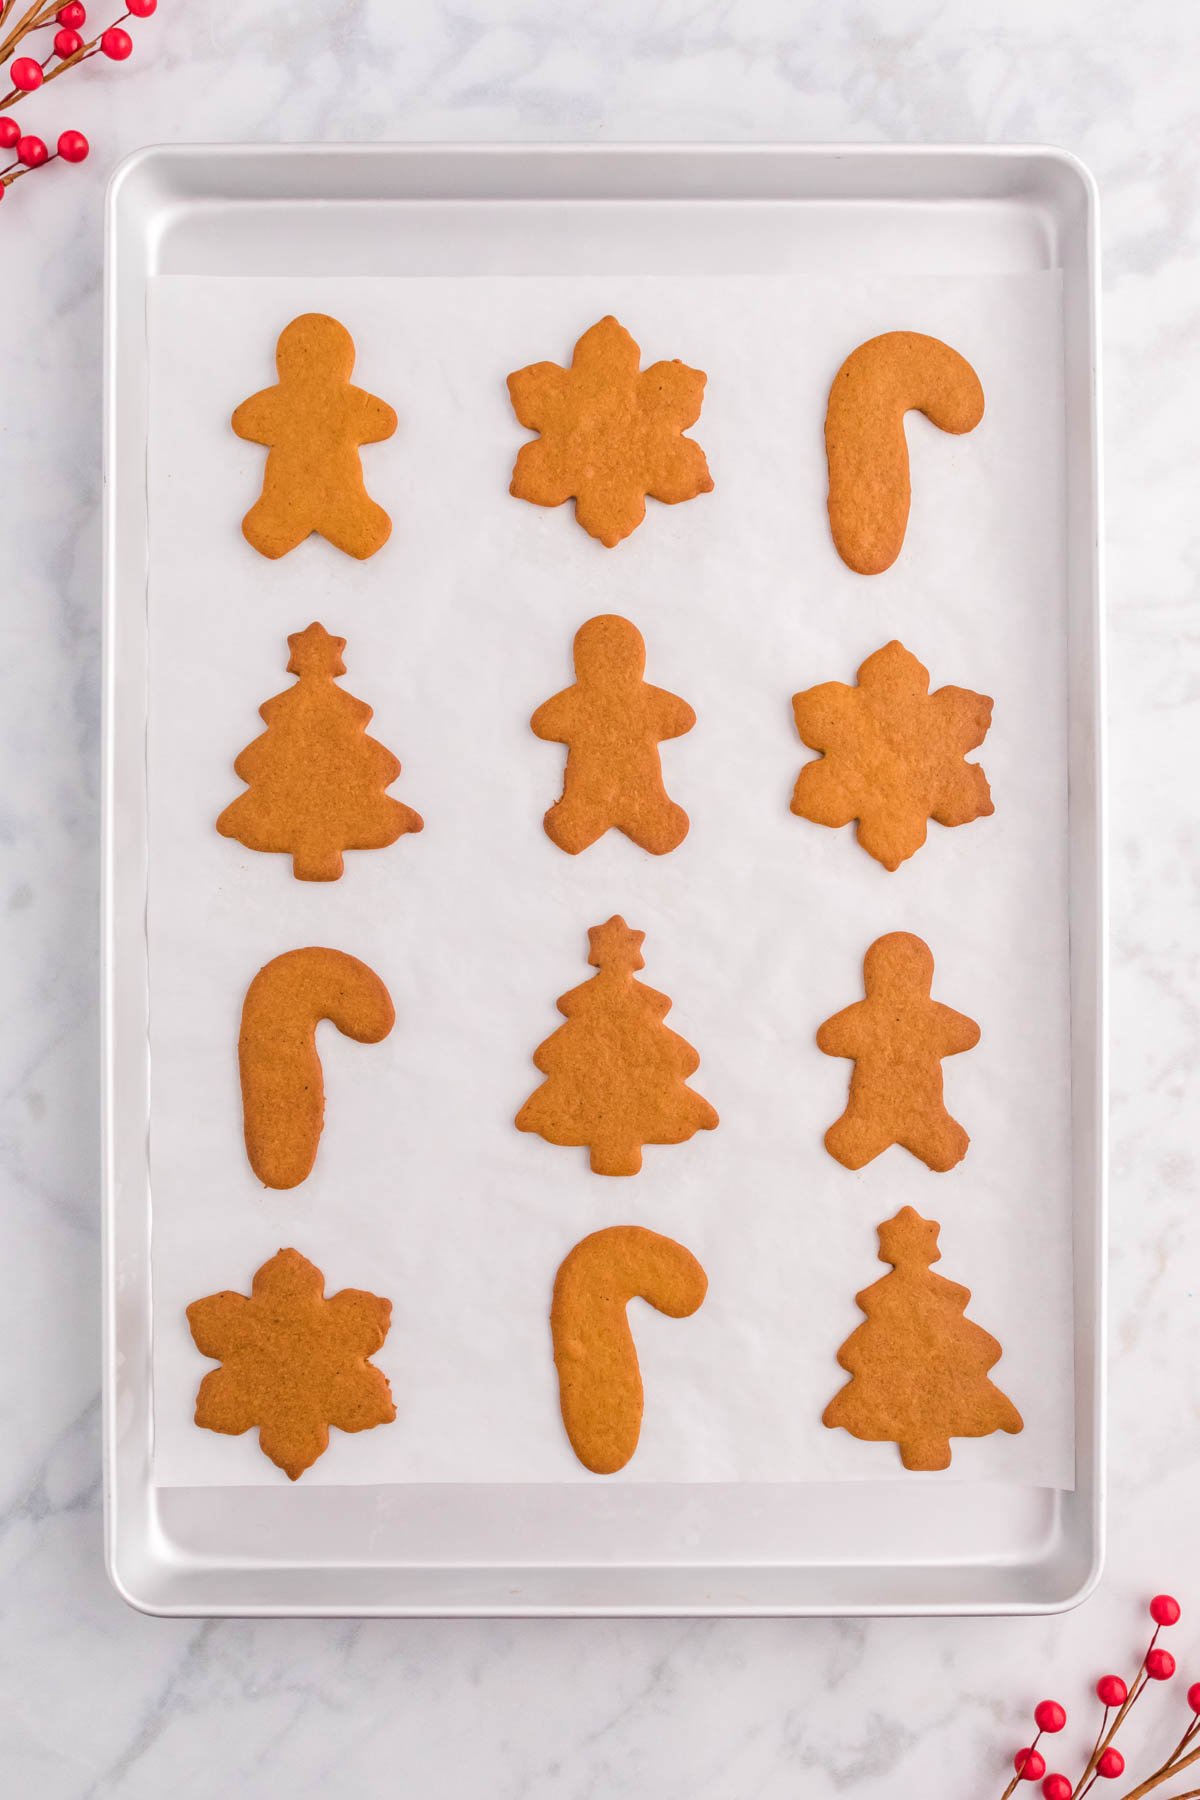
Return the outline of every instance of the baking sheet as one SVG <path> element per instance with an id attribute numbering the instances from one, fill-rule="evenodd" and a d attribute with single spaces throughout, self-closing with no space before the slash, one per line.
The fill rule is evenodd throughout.
<path id="1" fill-rule="evenodd" d="M 608 1223 L 638 1222 L 683 1239 L 709 1270 L 709 1300 L 691 1321 L 630 1307 L 648 1397 L 641 1449 L 617 1481 L 894 1480 L 896 1451 L 823 1430 L 819 1412 L 843 1379 L 834 1353 L 860 1319 L 853 1293 L 881 1276 L 873 1228 L 905 1202 L 942 1221 L 943 1273 L 975 1290 L 969 1313 L 1006 1347 L 994 1376 L 1025 1414 L 1025 1433 L 957 1444 L 948 1476 L 1071 1487 L 1073 1479 L 1061 353 L 1057 275 L 950 280 L 622 279 L 303 280 L 158 278 L 150 290 L 150 883 L 155 1479 L 162 1486 L 282 1483 L 255 1446 L 190 1424 L 200 1359 L 182 1317 L 187 1300 L 248 1279 L 280 1244 L 295 1244 L 338 1285 L 368 1285 L 396 1303 L 382 1366 L 399 1406 L 396 1426 L 333 1442 L 305 1483 L 588 1481 L 560 1431 L 546 1315 L 555 1267 L 577 1238 Z M 890 876 L 852 842 L 791 817 L 786 804 L 804 752 L 793 731 L 790 693 L 824 679 L 850 680 L 862 658 L 896 635 L 946 681 L 994 694 L 997 718 L 983 751 L 998 813 L 931 843 Z M 563 509 L 543 513 L 506 495 L 519 428 L 502 384 L 507 370 L 546 356 L 564 362 L 578 333 L 608 310 L 630 325 L 647 361 L 677 355 L 709 372 L 700 426 L 717 489 L 680 509 L 658 508 L 616 552 L 600 549 Z M 679 1148 L 651 1148 L 636 1180 L 594 1178 L 578 1154 L 514 1132 L 511 1117 L 538 1079 L 528 1056 L 559 1022 L 554 997 L 586 978 L 586 928 L 616 910 L 647 932 L 645 980 L 673 997 L 671 1023 L 703 1057 L 693 1083 L 722 1113 L 722 1127 Z M 339 884 L 297 884 L 285 859 L 256 856 L 217 836 L 211 822 L 238 790 L 232 757 L 260 728 L 256 706 L 287 685 L 285 636 L 316 618 L 348 639 L 346 688 L 376 707 L 372 729 L 405 763 L 395 794 L 425 814 L 426 831 L 383 852 L 352 856 Z M 358 342 L 357 380 L 397 405 L 400 432 L 364 454 L 369 486 L 394 517 L 392 542 L 363 566 L 313 540 L 274 566 L 244 545 L 237 523 L 257 492 L 263 453 L 228 431 L 231 407 L 270 380 L 274 336 L 297 311 L 338 315 Z M 541 811 L 558 794 L 563 751 L 531 737 L 528 713 L 570 679 L 570 637 L 584 618 L 615 609 L 634 619 L 648 641 L 648 678 L 690 699 L 700 723 L 663 753 L 669 788 L 693 819 L 683 847 L 656 860 L 614 835 L 573 860 L 541 832 Z M 860 995 L 862 950 L 893 928 L 926 936 L 938 961 L 934 995 L 981 1021 L 980 1049 L 945 1064 L 948 1103 L 974 1139 L 965 1163 L 938 1177 L 896 1148 L 855 1175 L 830 1160 L 820 1135 L 844 1104 L 848 1066 L 816 1052 L 815 1026 Z M 976 364 L 989 400 L 984 425 L 961 442 L 911 420 L 915 505 L 901 562 L 869 583 L 843 568 L 827 539 L 821 426 L 831 373 L 854 343 L 900 325 L 943 335 Z M 323 942 L 363 956 L 389 983 L 399 1022 L 384 1045 L 358 1047 L 322 1026 L 328 1121 L 314 1175 L 289 1195 L 261 1190 L 241 1150 L 235 1035 L 246 982 L 273 954 Z"/>

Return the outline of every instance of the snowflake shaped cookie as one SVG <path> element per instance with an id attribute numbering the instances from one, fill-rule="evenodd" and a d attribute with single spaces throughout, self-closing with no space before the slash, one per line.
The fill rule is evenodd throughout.
<path id="1" fill-rule="evenodd" d="M 198 1393 L 194 1422 L 208 1429 L 237 1436 L 257 1425 L 261 1451 L 294 1481 L 324 1453 L 329 1443 L 329 1426 L 353 1433 L 396 1419 L 387 1378 L 366 1359 L 384 1343 L 390 1325 L 391 1301 L 361 1290 L 345 1289 L 326 1300 L 323 1273 L 294 1249 L 282 1249 L 255 1273 L 250 1297 L 228 1290 L 191 1303 L 186 1312 L 196 1348 L 223 1366 L 204 1375 Z"/>
<path id="2" fill-rule="evenodd" d="M 964 761 L 966 752 L 982 744 L 991 723 L 992 699 L 962 688 L 944 687 L 930 694 L 928 670 L 902 645 L 894 640 L 865 660 L 858 672 L 858 686 L 829 682 L 796 695 L 792 704 L 801 741 L 824 754 L 801 769 L 790 806 L 794 814 L 836 829 L 856 820 L 858 842 L 891 872 L 925 844 L 928 819 L 948 827 L 967 823 L 994 811 L 986 775 L 980 765 Z"/>
<path id="3" fill-rule="evenodd" d="M 510 488 L 511 495 L 551 508 L 574 498 L 577 523 L 608 547 L 614 547 L 644 520 L 646 496 L 671 505 L 688 500 L 714 487 L 702 448 L 681 434 L 699 418 L 707 376 L 677 360 L 659 362 L 641 371 L 639 346 L 613 316 L 607 316 L 589 329 L 576 344 L 569 369 L 551 362 L 536 363 L 508 376 L 508 388 L 518 421 L 541 436 L 519 450 Z"/>

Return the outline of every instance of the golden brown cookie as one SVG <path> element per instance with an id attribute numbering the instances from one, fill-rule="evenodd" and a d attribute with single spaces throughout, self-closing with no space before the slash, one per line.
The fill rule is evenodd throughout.
<path id="1" fill-rule="evenodd" d="M 423 822 L 419 814 L 384 792 L 402 770 L 392 752 L 365 733 L 373 709 L 336 685 L 336 677 L 345 673 L 342 655 L 346 642 L 314 622 L 303 632 L 290 634 L 288 671 L 298 677 L 297 684 L 263 703 L 259 710 L 268 729 L 238 755 L 233 768 L 249 788 L 224 809 L 217 821 L 217 831 L 256 851 L 291 854 L 295 878 L 303 880 L 337 880 L 344 871 L 343 851 L 385 847 L 406 833 L 420 832 Z"/>
<path id="2" fill-rule="evenodd" d="M 279 382 L 239 404 L 231 419 L 237 436 L 269 448 L 261 496 L 244 519 L 242 530 L 248 542 L 267 558 L 281 558 L 314 532 L 356 559 L 371 557 L 387 540 L 392 527 L 388 514 L 366 493 L 359 452 L 361 445 L 390 439 L 396 429 L 397 415 L 385 401 L 349 383 L 355 360 L 354 339 L 337 320 L 315 312 L 295 318 L 280 334 L 275 352 Z"/>
<path id="3" fill-rule="evenodd" d="M 841 1346 L 836 1360 L 852 1377 L 824 1410 L 823 1423 L 866 1441 L 895 1441 L 906 1470 L 942 1470 L 951 1464 L 951 1437 L 981 1437 L 995 1432 L 1020 1433 L 1024 1422 L 1010 1400 L 988 1379 L 988 1372 L 1003 1355 L 999 1341 L 964 1317 L 971 1291 L 932 1273 L 929 1264 L 941 1258 L 937 1243 L 940 1226 L 907 1206 L 878 1228 L 880 1259 L 894 1270 L 855 1297 L 866 1319 Z"/>
<path id="4" fill-rule="evenodd" d="M 629 1300 L 637 1296 L 672 1318 L 688 1317 L 701 1306 L 707 1291 L 707 1276 L 695 1257 L 682 1244 L 643 1228 L 627 1225 L 596 1231 L 575 1246 L 560 1266 L 554 1284 L 551 1325 L 563 1420 L 575 1455 L 592 1473 L 611 1474 L 626 1466 L 638 1446 L 643 1410 L 643 1390 L 637 1354 L 626 1311 Z"/>
<path id="5" fill-rule="evenodd" d="M 270 1189 L 289 1189 L 305 1181 L 315 1162 L 324 1120 L 324 1088 L 321 1062 L 314 1034 L 319 1021 L 330 1020 L 340 1032 L 361 1043 L 376 1043 L 387 1037 L 394 1023 L 394 1008 L 384 983 L 366 964 L 343 952 L 323 947 L 308 947 L 284 953 L 264 966 L 249 985 L 243 1006 L 238 1050 L 247 1156 L 256 1175 Z"/>
<path id="6" fill-rule="evenodd" d="M 867 951 L 864 963 L 866 998 L 831 1017 L 817 1031 L 817 1045 L 825 1054 L 854 1059 L 847 1109 L 825 1135 L 825 1145 L 833 1157 L 851 1169 L 859 1169 L 893 1144 L 901 1145 L 936 1171 L 947 1171 L 964 1158 L 970 1138 L 944 1108 L 941 1058 L 973 1049 L 981 1036 L 976 1022 L 929 998 L 935 962 L 923 940 L 908 933 L 891 933 L 876 940 Z"/>
<path id="7" fill-rule="evenodd" d="M 864 849 L 891 872 L 925 844 L 928 818 L 947 827 L 965 824 L 994 811 L 986 776 L 979 765 L 965 762 L 965 753 L 981 745 L 991 722 L 992 699 L 968 690 L 947 686 L 930 695 L 928 670 L 895 639 L 862 663 L 855 688 L 833 681 L 798 694 L 792 699 L 797 729 L 804 744 L 825 754 L 801 769 L 791 804 L 793 814 L 836 829 L 857 819 L 857 838 Z"/>
<path id="8" fill-rule="evenodd" d="M 665 854 L 682 842 L 690 826 L 686 812 L 670 800 L 663 783 L 658 743 L 687 733 L 695 725 L 695 713 L 685 700 L 644 682 L 645 644 L 637 628 L 622 616 L 603 615 L 585 622 L 574 638 L 575 683 L 540 706 L 530 720 L 538 738 L 568 745 L 562 798 L 545 814 L 544 828 L 552 840 L 571 855 L 578 854 L 614 826 L 651 854 Z"/>
<path id="9" fill-rule="evenodd" d="M 909 458 L 903 418 L 908 409 L 920 410 L 936 427 L 958 435 L 977 427 L 984 413 L 984 393 L 974 369 L 960 354 L 934 337 L 896 330 L 862 343 L 840 367 L 830 391 L 825 428 L 829 480 L 828 509 L 834 543 L 843 561 L 862 575 L 883 572 L 895 561 L 904 542 L 910 506 Z"/>
<path id="10" fill-rule="evenodd" d="M 646 496 L 673 505 L 713 489 L 703 449 L 681 434 L 699 418 L 707 376 L 679 361 L 659 362 L 641 372 L 639 346 L 613 316 L 606 316 L 578 339 L 569 369 L 547 361 L 529 366 L 507 377 L 513 407 L 520 424 L 542 435 L 519 450 L 510 488 L 511 495 L 551 508 L 574 498 L 577 522 L 591 535 L 612 548 L 643 522 Z"/>
<path id="11" fill-rule="evenodd" d="M 589 1148 L 592 1172 L 608 1175 L 634 1175 L 641 1169 L 644 1144 L 680 1144 L 699 1130 L 712 1130 L 719 1122 L 715 1110 L 686 1084 L 686 1077 L 698 1069 L 700 1058 L 690 1045 L 662 1023 L 672 1003 L 666 996 L 632 979 L 644 965 L 640 950 L 645 933 L 631 930 L 619 915 L 589 930 L 590 961 L 598 975 L 562 996 L 556 1004 L 568 1021 L 539 1046 L 532 1060 L 547 1079 L 523 1105 L 515 1121 L 519 1130 L 537 1133 L 552 1144 Z"/>
<path id="12" fill-rule="evenodd" d="M 251 1297 L 227 1290 L 190 1303 L 186 1310 L 193 1339 L 200 1353 L 223 1365 L 204 1376 L 197 1395 L 195 1424 L 220 1433 L 239 1435 L 257 1425 L 261 1451 L 294 1481 L 328 1448 L 330 1425 L 349 1434 L 394 1421 L 396 1415 L 387 1378 L 367 1359 L 383 1345 L 390 1326 L 391 1301 L 361 1290 L 345 1289 L 326 1300 L 323 1274 L 294 1249 L 286 1248 L 262 1265 L 253 1278 Z"/>

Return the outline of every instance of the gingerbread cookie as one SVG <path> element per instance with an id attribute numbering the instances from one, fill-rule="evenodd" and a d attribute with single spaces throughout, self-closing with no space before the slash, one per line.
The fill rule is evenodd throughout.
<path id="1" fill-rule="evenodd" d="M 191 1303 L 185 1310 L 197 1350 L 222 1365 L 204 1376 L 197 1395 L 195 1424 L 231 1436 L 258 1426 L 260 1449 L 295 1482 L 328 1448 L 330 1426 L 350 1434 L 394 1421 L 396 1414 L 387 1378 L 367 1359 L 383 1345 L 390 1327 L 391 1301 L 361 1290 L 344 1289 L 326 1300 L 323 1273 L 294 1249 L 286 1248 L 262 1265 L 253 1278 L 251 1296 L 227 1290 Z"/>
<path id="2" fill-rule="evenodd" d="M 645 497 L 674 505 L 713 489 L 703 449 L 682 433 L 699 418 L 707 376 L 677 360 L 660 362 L 641 372 L 639 346 L 613 316 L 606 316 L 578 339 L 569 369 L 548 361 L 529 366 L 507 377 L 513 407 L 520 424 L 542 435 L 519 450 L 510 488 L 511 495 L 551 508 L 574 498 L 577 523 L 610 548 L 635 530 L 645 517 Z"/>
<path id="3" fill-rule="evenodd" d="M 643 1390 L 637 1354 L 625 1309 L 636 1296 L 673 1318 L 689 1317 L 701 1306 L 707 1291 L 707 1276 L 695 1257 L 681 1244 L 641 1227 L 627 1225 L 596 1231 L 577 1244 L 563 1261 L 556 1276 L 551 1313 L 551 1325 L 563 1420 L 575 1455 L 592 1473 L 611 1474 L 626 1466 L 638 1446 L 643 1411 Z"/>
<path id="4" fill-rule="evenodd" d="M 968 690 L 947 686 L 930 695 L 928 670 L 895 639 L 861 664 L 856 688 L 832 681 L 798 694 L 792 699 L 797 729 L 804 744 L 825 754 L 801 769 L 791 804 L 793 814 L 836 829 L 856 820 L 858 843 L 891 872 L 925 844 L 928 818 L 950 828 L 994 812 L 986 775 L 979 765 L 965 762 L 965 753 L 983 743 L 991 721 L 992 699 Z"/>
<path id="5" fill-rule="evenodd" d="M 598 975 L 562 996 L 556 1004 L 567 1020 L 534 1054 L 534 1065 L 548 1078 L 523 1105 L 515 1121 L 519 1130 L 537 1133 L 552 1144 L 589 1148 L 592 1172 L 608 1175 L 634 1175 L 640 1171 L 644 1144 L 680 1144 L 699 1130 L 712 1130 L 719 1122 L 715 1110 L 685 1083 L 701 1061 L 692 1047 L 662 1023 L 672 1003 L 666 996 L 632 979 L 644 965 L 640 951 L 645 933 L 631 930 L 619 915 L 589 930 L 590 961 Z"/>
<path id="6" fill-rule="evenodd" d="M 356 355 L 352 337 L 337 320 L 315 312 L 295 318 L 280 334 L 275 351 L 279 382 L 247 399 L 232 414 L 232 428 L 240 438 L 269 447 L 261 496 L 242 522 L 244 536 L 264 557 L 281 558 L 314 532 L 356 559 L 366 559 L 383 546 L 392 531 L 390 517 L 365 491 L 359 447 L 390 438 L 397 428 L 397 415 L 388 403 L 349 383 Z"/>
<path id="7" fill-rule="evenodd" d="M 583 625 L 574 638 L 575 683 L 537 708 L 530 725 L 539 738 L 568 745 L 562 798 L 545 814 L 544 827 L 553 841 L 570 854 L 578 854 L 614 826 L 651 854 L 661 855 L 674 849 L 688 833 L 687 812 L 670 800 L 663 783 L 658 743 L 691 731 L 696 714 L 685 700 L 644 682 L 645 644 L 636 627 L 619 615 L 601 615 Z"/>
<path id="8" fill-rule="evenodd" d="M 909 457 L 904 425 L 904 413 L 916 408 L 941 430 L 960 435 L 976 428 L 984 414 L 982 385 L 968 361 L 935 337 L 895 330 L 862 343 L 840 367 L 830 391 L 825 428 L 829 480 L 828 509 L 833 538 L 841 559 L 856 572 L 875 575 L 891 566 L 903 546 L 910 506 Z"/>
<path id="9" fill-rule="evenodd" d="M 233 768 L 249 788 L 220 813 L 216 830 L 256 851 L 291 854 L 297 880 L 339 880 L 344 868 L 343 851 L 384 847 L 424 826 L 419 814 L 384 792 L 401 773 L 401 764 L 388 749 L 365 733 L 373 709 L 336 685 L 336 677 L 346 673 L 342 657 L 346 639 L 329 635 L 318 622 L 290 636 L 288 671 L 299 678 L 293 687 L 263 703 L 259 710 L 268 729 L 238 755 Z"/>
<path id="10" fill-rule="evenodd" d="M 927 945 L 915 935 L 893 932 L 874 941 L 863 960 L 866 998 L 831 1017 L 817 1031 L 817 1045 L 825 1054 L 855 1060 L 846 1110 L 825 1135 L 825 1145 L 833 1157 L 851 1169 L 859 1169 L 893 1144 L 901 1145 L 937 1172 L 951 1169 L 965 1156 L 970 1138 L 944 1108 L 941 1058 L 973 1049 L 981 1034 L 976 1022 L 929 998 L 935 963 Z"/>
<path id="11" fill-rule="evenodd" d="M 305 1181 L 315 1161 L 324 1122 L 323 1066 L 315 1044 L 316 1025 L 329 1019 L 340 1032 L 361 1043 L 376 1043 L 387 1037 L 394 1023 L 394 1008 L 384 983 L 366 964 L 343 952 L 319 946 L 287 951 L 264 966 L 250 984 L 244 1000 L 238 1048 L 247 1156 L 256 1175 L 270 1189 L 289 1189 Z"/>
<path id="12" fill-rule="evenodd" d="M 852 1377 L 824 1410 L 823 1423 L 863 1440 L 896 1442 L 906 1470 L 935 1471 L 951 1465 L 951 1437 L 981 1437 L 999 1430 L 1012 1434 L 1022 1431 L 1023 1419 L 1011 1402 L 988 1378 L 988 1371 L 1001 1359 L 1002 1347 L 993 1336 L 964 1317 L 971 1290 L 931 1273 L 930 1264 L 941 1257 L 937 1241 L 940 1227 L 907 1206 L 878 1228 L 879 1258 L 894 1270 L 857 1295 L 856 1303 L 867 1318 L 841 1346 L 836 1360 Z"/>

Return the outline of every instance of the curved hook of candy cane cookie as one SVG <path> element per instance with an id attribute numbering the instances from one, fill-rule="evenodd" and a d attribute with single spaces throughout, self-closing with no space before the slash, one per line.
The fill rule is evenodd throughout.
<path id="1" fill-rule="evenodd" d="M 687 1317 L 701 1306 L 707 1291 L 707 1276 L 695 1257 L 681 1244 L 644 1228 L 626 1225 L 599 1230 L 580 1241 L 562 1262 L 556 1277 L 550 1317 L 563 1420 L 575 1455 L 592 1473 L 610 1474 L 624 1467 L 638 1446 L 643 1409 L 643 1389 L 635 1345 L 626 1314 L 629 1299 L 639 1297 L 670 1317 Z"/>
<path id="2" fill-rule="evenodd" d="M 904 414 L 917 409 L 941 430 L 960 435 L 974 429 L 984 415 L 984 394 L 974 369 L 958 352 L 939 340 L 918 333 L 898 331 L 872 338 L 855 349 L 839 369 L 830 391 L 825 428 L 829 480 L 828 509 L 833 538 L 841 559 L 857 573 L 876 574 L 891 566 L 903 546 L 910 506 L 910 478 Z"/>
<path id="3" fill-rule="evenodd" d="M 304 1181 L 314 1165 L 324 1121 L 323 1067 L 315 1043 L 316 1024 L 328 1018 L 343 1034 L 359 1042 L 374 1043 L 386 1038 L 394 1023 L 394 1009 L 386 987 L 376 972 L 354 957 L 330 948 L 308 947 L 286 952 L 264 966 L 249 985 L 243 1006 L 238 1048 L 246 1151 L 255 1174 L 269 1189 L 290 1189 Z"/>

